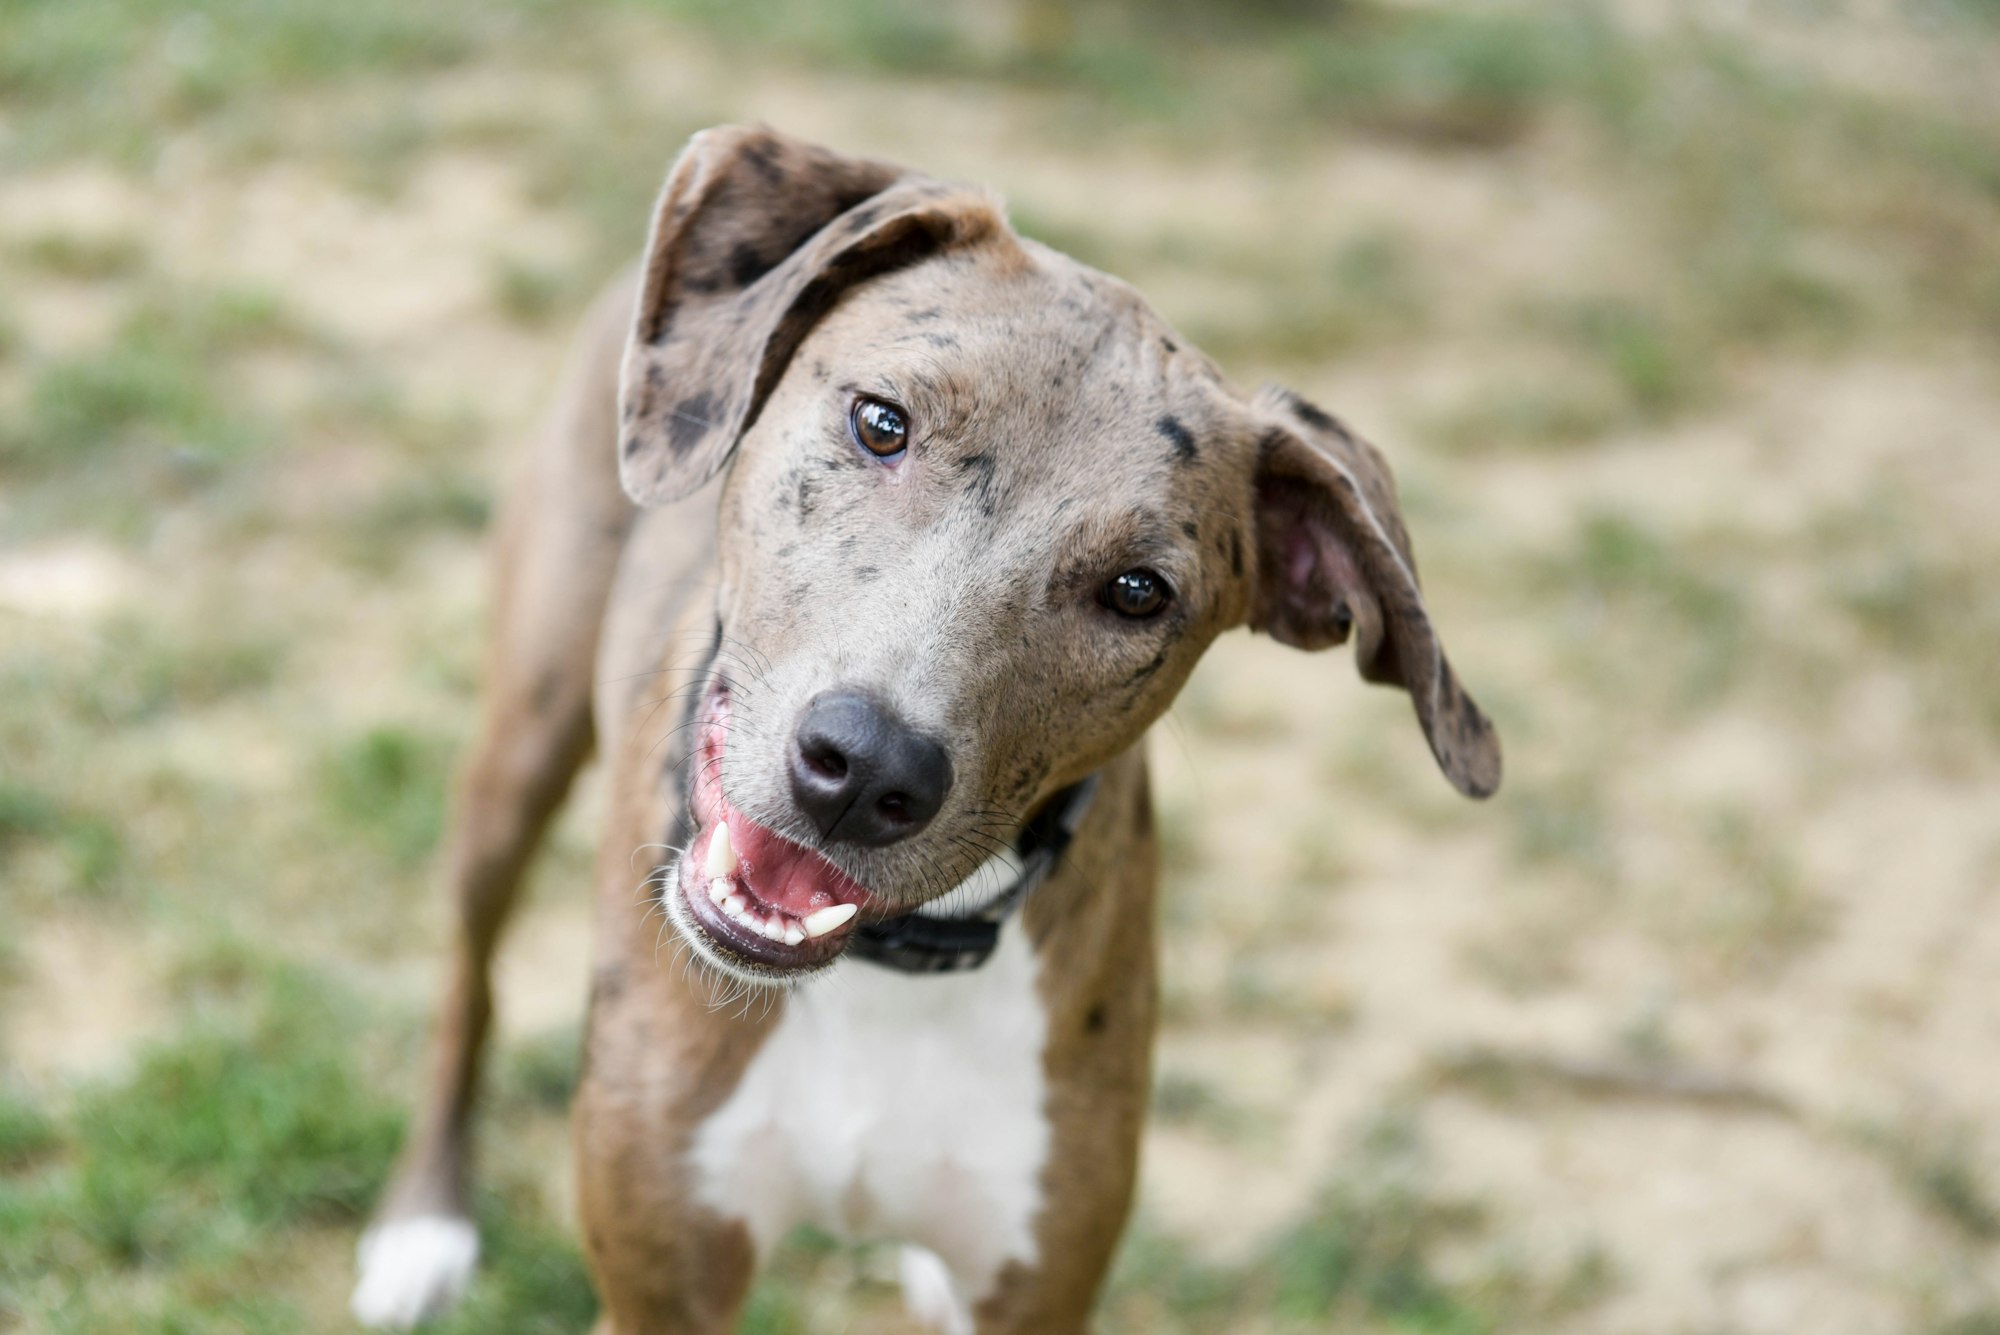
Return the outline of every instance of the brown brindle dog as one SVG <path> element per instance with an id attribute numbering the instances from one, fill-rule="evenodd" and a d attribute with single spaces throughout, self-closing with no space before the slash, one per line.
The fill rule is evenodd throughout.
<path id="1" fill-rule="evenodd" d="M 599 882 L 587 1053 L 574 1118 L 583 1238 L 611 1332 L 714 1332 L 731 1326 L 760 1257 L 796 1224 L 903 1242 L 906 1297 L 943 1330 L 1045 1334 L 1083 1330 L 1128 1210 L 1147 1099 L 1156 1004 L 1155 845 L 1142 740 L 1218 633 L 1246 625 L 1307 650 L 1353 641 L 1362 677 L 1406 690 L 1441 770 L 1466 795 L 1487 796 L 1501 778 L 1497 738 L 1448 665 L 1423 603 L 1388 466 L 1327 413 L 1280 389 L 1244 398 L 1123 284 L 1013 233 L 990 195 L 753 129 L 698 135 L 671 171 L 641 273 L 598 304 L 554 417 L 508 505 L 500 535 L 493 644 L 482 729 L 462 780 L 447 867 L 461 926 L 429 1100 L 362 1255 L 354 1310 L 371 1325 L 410 1326 L 450 1305 L 474 1264 L 465 1179 L 469 1111 L 490 1008 L 488 960 L 528 856 L 595 738 L 614 770 Z"/>

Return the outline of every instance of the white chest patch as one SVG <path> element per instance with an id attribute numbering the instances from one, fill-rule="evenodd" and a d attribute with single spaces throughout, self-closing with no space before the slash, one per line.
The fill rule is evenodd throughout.
<path id="1" fill-rule="evenodd" d="M 1033 1225 L 1042 1201 L 1040 1176 L 1048 1151 L 1043 1054 L 1048 1019 L 1036 990 L 1037 962 L 1024 929 L 1014 922 L 985 966 L 967 973 L 916 977 L 849 960 L 788 996 L 783 1015 L 729 1099 L 699 1129 L 692 1152 L 704 1203 L 747 1224 L 762 1255 L 800 1222 L 855 1241 L 898 1240 L 927 1247 L 945 1262 L 961 1308 L 984 1297 L 1006 1262 L 1035 1260 Z"/>

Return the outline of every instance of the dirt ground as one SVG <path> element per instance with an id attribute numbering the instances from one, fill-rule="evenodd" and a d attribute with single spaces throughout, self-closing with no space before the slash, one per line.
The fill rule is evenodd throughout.
<path id="1" fill-rule="evenodd" d="M 351 1243 L 394 1130 L 355 1149 L 364 1181 L 323 1208 L 263 1216 L 200 1167 L 145 1190 L 216 1224 L 201 1249 L 106 1244 L 89 1224 L 96 1128 L 187 1037 L 254 1023 L 272 970 L 303 969 L 361 1019 L 331 1055 L 391 1121 L 413 1089 L 445 928 L 427 876 L 445 777 L 475 700 L 485 514 L 592 288 L 640 238 L 647 198 L 687 132 L 749 119 L 997 187 L 1022 227 L 1134 282 L 1245 385 L 1275 378 L 1334 408 L 1389 452 L 1443 638 L 1506 739 L 1508 782 L 1488 804 L 1460 802 L 1434 772 L 1404 700 L 1362 685 L 1340 656 L 1306 656 L 1240 633 L 1221 641 L 1151 743 L 1168 851 L 1166 1017 L 1138 1220 L 1103 1315 L 1106 1329 L 1865 1333 L 2000 1331 L 2000 134 L 1992 6 L 1812 2 L 1574 11 L 1275 5 L 1225 41 L 1183 7 L 1163 8 L 1165 70 L 1124 64 L 1116 21 L 1085 8 L 1036 65 L 1037 10 L 956 9 L 939 48 L 881 37 L 882 5 L 764 32 L 702 4 L 460 12 L 411 35 L 368 4 L 274 54 L 211 22 L 120 4 L 81 7 L 151 35 L 52 91 L 0 59 L 0 1091 L 0 1250 L 0 1330 L 340 1330 Z M 558 1073 L 582 999 L 595 777 L 564 817 L 506 950 L 490 1210 L 543 1230 L 514 1245 L 559 1279 L 491 1299 L 487 1329 L 562 1329 L 575 1301 Z M 751 1314 L 759 1331 L 901 1330 L 880 1257 L 803 1242 Z M 33 7 L 0 23 L 41 62 L 111 39 Z M 218 1290 L 267 1292 L 273 1307 L 218 1306 Z"/>

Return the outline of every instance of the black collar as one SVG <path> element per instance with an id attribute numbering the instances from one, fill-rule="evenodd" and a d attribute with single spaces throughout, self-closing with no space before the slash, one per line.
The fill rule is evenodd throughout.
<path id="1" fill-rule="evenodd" d="M 983 907 L 965 917 L 941 918 L 914 913 L 858 926 L 847 953 L 874 964 L 905 973 L 951 973 L 968 971 L 982 966 L 997 949 L 1002 926 L 1055 869 L 1080 826 L 1094 796 L 1099 779 L 1094 774 L 1054 795 L 1024 826 L 1014 848 L 1019 869 L 1012 882 Z"/>

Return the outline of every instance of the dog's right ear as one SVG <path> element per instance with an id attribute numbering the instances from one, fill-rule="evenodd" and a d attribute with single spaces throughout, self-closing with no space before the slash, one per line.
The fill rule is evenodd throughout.
<path id="1" fill-rule="evenodd" d="M 1006 228 L 992 198 L 867 159 L 843 156 L 763 128 L 721 127 L 697 134 L 677 159 L 657 204 L 620 384 L 620 474 L 625 491 L 639 504 L 659 504 L 689 495 L 723 467 L 809 330 L 853 284 Z"/>

